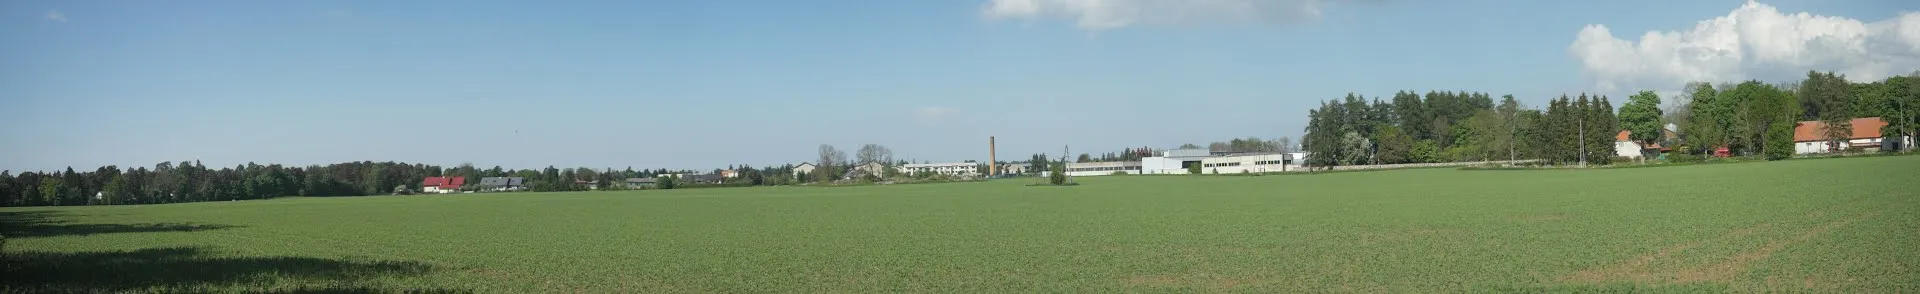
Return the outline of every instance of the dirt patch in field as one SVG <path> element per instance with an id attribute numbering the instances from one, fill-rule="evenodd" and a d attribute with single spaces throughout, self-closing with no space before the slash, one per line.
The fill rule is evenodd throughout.
<path id="1" fill-rule="evenodd" d="M 1594 268 L 1585 269 L 1560 279 L 1568 281 L 1593 282 L 1627 281 L 1642 282 L 1659 282 L 1672 280 L 1669 273 L 1656 272 L 1650 267 L 1658 261 L 1675 258 L 1678 253 L 1697 247 L 1703 243 L 1712 242 L 1743 237 L 1772 226 L 1769 222 L 1756 225 L 1732 230 L 1725 234 L 1710 239 L 1676 244 L 1661 248 L 1651 253 L 1635 257 L 1615 264 Z"/>
<path id="2" fill-rule="evenodd" d="M 1368 232 L 1361 235 L 1355 240 L 1354 244 L 1365 246 L 1396 244 L 1412 241 L 1416 238 L 1426 238 L 1449 239 L 1466 236 L 1466 231 L 1454 228 L 1416 228 L 1408 229 Z"/>
<path id="3" fill-rule="evenodd" d="M 469 270 L 470 272 L 502 281 L 506 281 L 511 280 L 511 275 L 504 271 L 502 271 L 484 268 L 473 268 Z"/>
<path id="4" fill-rule="evenodd" d="M 1744 237 L 1771 228 L 1773 224 L 1762 224 L 1733 230 L 1724 235 L 1709 239 L 1678 244 L 1662 248 L 1654 252 L 1611 265 L 1582 270 L 1558 280 L 1567 281 L 1604 283 L 1621 281 L 1643 283 L 1688 283 L 1714 281 L 1730 281 L 1746 270 L 1753 262 L 1765 259 L 1790 246 L 1808 241 L 1833 230 L 1841 228 L 1859 220 L 1872 216 L 1876 212 L 1867 212 L 1820 224 L 1783 238 L 1767 240 L 1762 246 L 1733 254 L 1711 264 L 1678 268 L 1657 270 L 1651 266 L 1661 261 L 1676 258 L 1684 251 L 1708 243 L 1716 243 Z M 1814 281 L 1804 281 L 1810 289 Z"/>
<path id="5" fill-rule="evenodd" d="M 1737 253 L 1726 260 L 1704 267 L 1689 269 L 1676 274 L 1677 282 L 1712 281 L 1728 280 L 1745 270 L 1750 263 L 1770 257 L 1775 253 L 1789 246 L 1807 241 L 1833 230 L 1843 227 L 1857 220 L 1870 217 L 1872 213 L 1864 213 L 1859 215 L 1830 222 L 1808 229 L 1788 238 L 1770 240 L 1764 245 L 1758 248 Z"/>
<path id="6" fill-rule="evenodd" d="M 1254 279 L 1207 274 L 1175 274 L 1173 275 L 1138 275 L 1125 278 L 1122 282 L 1128 286 L 1141 287 L 1170 288 L 1198 288 L 1213 291 L 1228 291 L 1258 281 Z"/>
<path id="7" fill-rule="evenodd" d="M 1570 217 L 1564 214 L 1544 214 L 1542 215 L 1524 215 L 1515 218 L 1518 220 L 1524 222 L 1549 222 L 1566 220 Z"/>

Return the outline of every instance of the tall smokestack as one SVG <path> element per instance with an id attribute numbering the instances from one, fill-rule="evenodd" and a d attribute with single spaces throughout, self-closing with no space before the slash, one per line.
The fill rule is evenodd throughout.
<path id="1" fill-rule="evenodd" d="M 989 168 L 989 172 L 988 176 L 992 176 L 997 175 L 997 148 L 994 136 L 990 136 L 989 141 L 990 153 Z"/>

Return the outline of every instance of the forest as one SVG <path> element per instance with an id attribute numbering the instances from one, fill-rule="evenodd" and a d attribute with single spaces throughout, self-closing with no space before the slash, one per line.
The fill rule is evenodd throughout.
<path id="1" fill-rule="evenodd" d="M 406 191 L 419 191 L 422 178 L 433 176 L 463 176 L 471 186 L 483 177 L 523 177 L 527 179 L 527 189 L 533 191 L 574 191 L 620 189 L 623 179 L 691 171 L 649 170 L 621 170 L 580 168 L 564 169 L 553 168 L 516 170 L 497 167 L 482 169 L 466 164 L 450 168 L 433 165 L 370 161 L 291 167 L 276 164 L 262 165 L 252 163 L 230 167 L 211 168 L 196 161 L 161 162 L 152 167 L 121 168 L 116 166 L 104 166 L 91 171 L 25 172 L 20 173 L 0 172 L 0 204 L 7 206 L 46 206 L 144 204 L 263 199 L 285 196 L 356 196 L 393 194 Z M 790 167 L 755 168 L 739 164 L 735 169 L 747 175 L 729 180 L 728 185 L 765 185 L 784 184 L 791 181 Z"/>

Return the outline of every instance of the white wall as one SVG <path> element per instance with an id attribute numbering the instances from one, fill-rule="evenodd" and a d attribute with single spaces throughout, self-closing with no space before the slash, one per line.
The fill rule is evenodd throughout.
<path id="1" fill-rule="evenodd" d="M 1250 173 L 1273 172 L 1278 172 L 1283 170 L 1284 154 L 1263 154 L 1259 155 L 1227 156 L 1201 159 L 1203 173 L 1213 173 L 1226 174 L 1246 172 Z M 1293 167 L 1285 167 L 1284 169 L 1290 171 Z"/>
<path id="2" fill-rule="evenodd" d="M 1137 174 L 1141 173 L 1141 162 L 1123 161 L 1125 162 L 1105 162 L 1083 163 L 1068 163 L 1065 167 L 1067 170 L 1066 175 L 1071 176 L 1097 176 L 1112 175 L 1113 173 L 1123 171 L 1129 174 Z"/>
<path id="3" fill-rule="evenodd" d="M 1148 157 L 1142 159 L 1142 165 L 1141 174 L 1184 174 L 1188 173 L 1186 169 L 1181 168 L 1182 161 L 1174 158 L 1162 157 Z"/>
<path id="4" fill-rule="evenodd" d="M 1221 174 L 1248 172 L 1253 173 L 1291 171 L 1303 169 L 1296 163 L 1291 165 L 1285 164 L 1286 154 L 1261 154 L 1250 155 L 1192 158 L 1149 157 L 1142 160 L 1142 174 L 1189 174 L 1188 170 L 1182 167 L 1183 161 L 1199 160 L 1202 167 L 1202 173 L 1213 173 L 1217 170 Z M 1298 152 L 1295 156 L 1302 156 Z"/>
<path id="5" fill-rule="evenodd" d="M 1616 141 L 1615 147 L 1616 149 L 1616 156 L 1634 158 L 1638 158 L 1642 157 L 1641 151 L 1643 146 L 1635 142 L 1630 142 Z"/>

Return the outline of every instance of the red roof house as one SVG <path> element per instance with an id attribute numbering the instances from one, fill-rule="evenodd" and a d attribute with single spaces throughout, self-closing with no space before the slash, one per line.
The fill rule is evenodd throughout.
<path id="1" fill-rule="evenodd" d="M 1857 118 L 1850 121 L 1852 127 L 1850 136 L 1844 139 L 1869 139 L 1882 137 L 1881 128 L 1888 124 L 1879 117 L 1870 117 L 1868 118 Z M 1824 141 L 1826 125 L 1819 121 L 1805 121 L 1797 123 L 1794 130 L 1795 134 L 1794 141 L 1799 142 Z"/>
<path id="2" fill-rule="evenodd" d="M 464 177 L 426 177 L 421 184 L 423 192 L 429 192 L 448 193 L 459 190 L 465 183 Z"/>
<path id="3" fill-rule="evenodd" d="M 1847 149 L 1852 147 L 1869 148 L 1877 148 L 1881 146 L 1881 128 L 1888 124 L 1879 117 L 1870 117 L 1868 118 L 1857 118 L 1850 121 L 1851 129 L 1847 137 L 1831 143 L 1827 142 L 1827 126 L 1821 121 L 1804 121 L 1796 123 L 1794 130 L 1795 149 L 1797 154 L 1821 153 Z"/>

